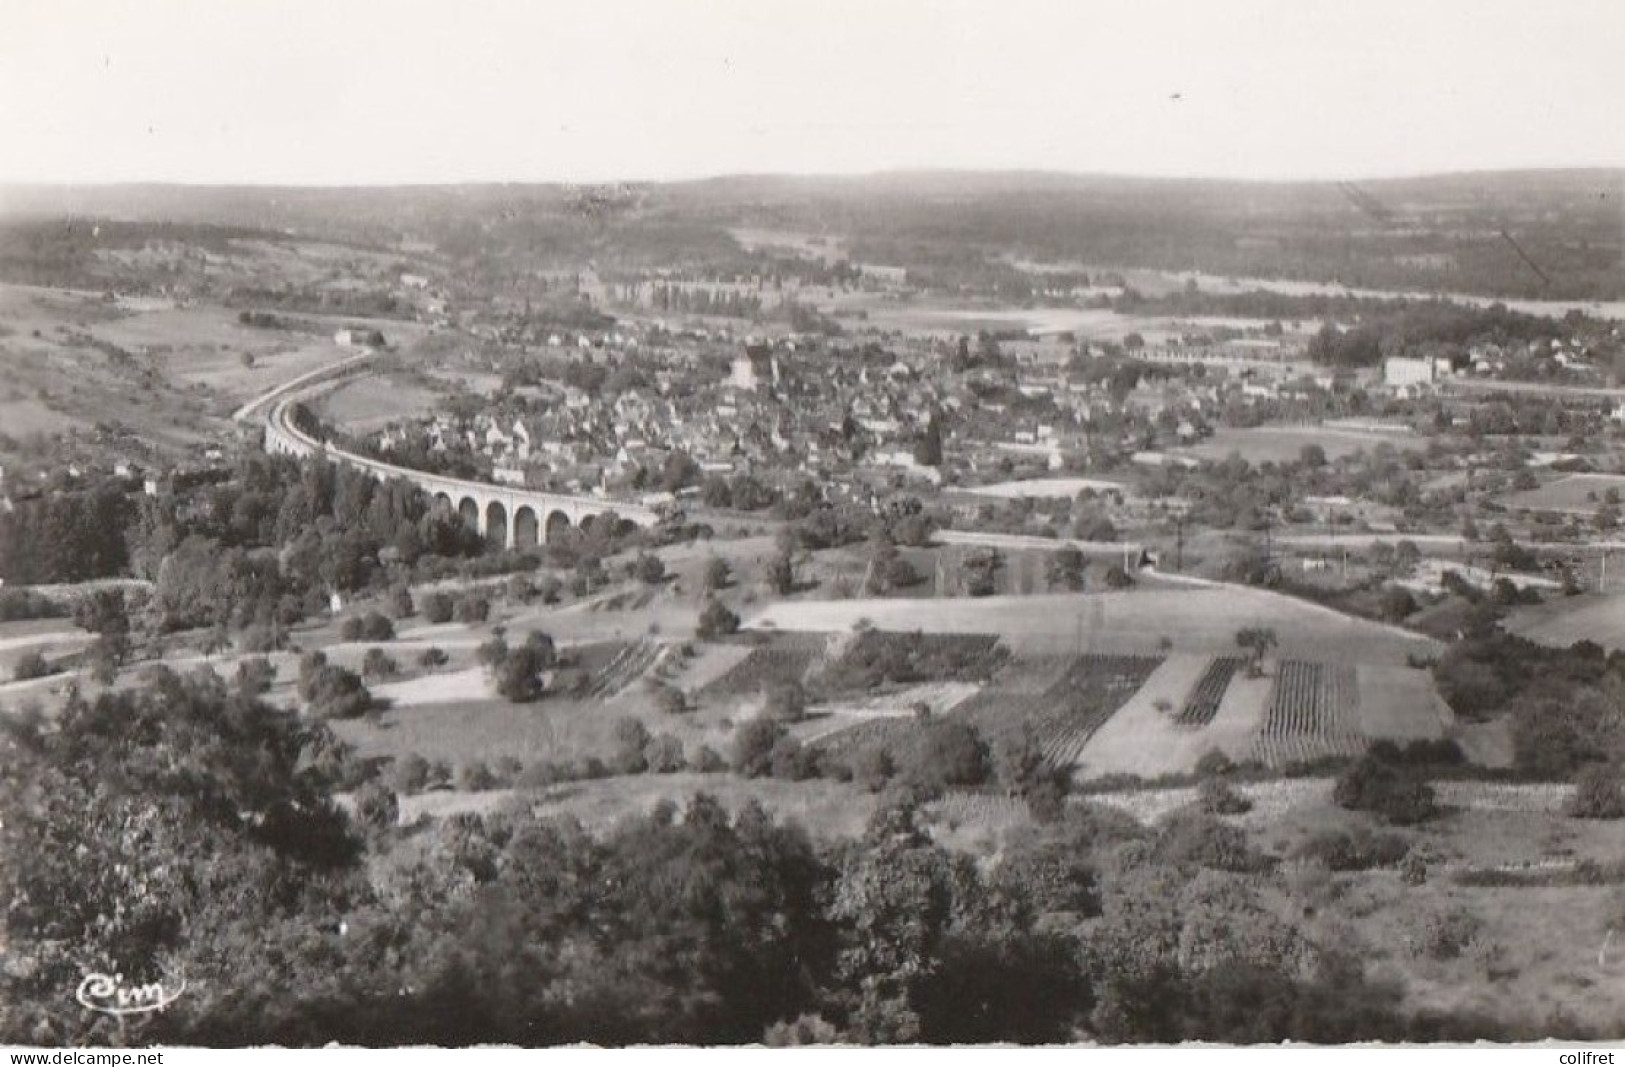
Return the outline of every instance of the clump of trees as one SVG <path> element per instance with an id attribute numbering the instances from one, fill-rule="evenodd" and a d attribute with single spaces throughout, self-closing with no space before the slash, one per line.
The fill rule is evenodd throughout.
<path id="1" fill-rule="evenodd" d="M 703 640 L 711 641 L 737 632 L 740 624 L 739 616 L 720 601 L 713 598 L 708 600 L 700 614 L 696 628 L 696 635 Z"/>
<path id="2" fill-rule="evenodd" d="M 552 636 L 542 631 L 531 631 L 519 646 L 509 646 L 503 636 L 499 634 L 480 646 L 477 654 L 480 661 L 487 669 L 492 686 L 499 695 L 513 703 L 525 703 L 539 699 L 545 694 L 548 674 L 559 663 L 556 646 Z"/>
<path id="3" fill-rule="evenodd" d="M 51 675 L 61 669 L 52 665 L 41 652 L 34 650 L 21 655 L 13 667 L 13 678 L 17 681 L 31 680 Z"/>
<path id="4" fill-rule="evenodd" d="M 377 611 L 370 611 L 362 615 L 346 618 L 340 628 L 340 637 L 346 641 L 386 641 L 393 640 L 395 636 L 394 625 L 388 617 Z"/>
<path id="5" fill-rule="evenodd" d="M 1334 801 L 1344 808 L 1370 812 L 1395 825 L 1413 825 L 1429 818 L 1438 811 L 1434 791 L 1415 769 L 1386 760 L 1379 754 L 1368 753 L 1357 761 L 1337 779 L 1334 789 Z"/>
<path id="6" fill-rule="evenodd" d="M 1617 764 L 1594 764 L 1581 771 L 1577 779 L 1574 792 L 1567 805 L 1568 814 L 1580 818 L 1603 819 L 1617 819 L 1625 817 L 1625 781 Z"/>
<path id="7" fill-rule="evenodd" d="M 302 656 L 299 663 L 298 692 L 307 709 L 307 713 L 318 720 L 332 718 L 346 719 L 360 717 L 379 706 L 360 677 L 351 670 L 329 662 L 322 651 L 313 651 Z"/>

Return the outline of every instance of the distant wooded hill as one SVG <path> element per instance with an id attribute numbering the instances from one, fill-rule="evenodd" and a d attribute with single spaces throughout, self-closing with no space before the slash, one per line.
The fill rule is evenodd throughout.
<path id="1" fill-rule="evenodd" d="M 579 266 L 584 257 L 604 267 L 758 268 L 785 252 L 746 254 L 728 232 L 744 226 L 831 237 L 853 260 L 902 266 L 930 284 L 975 286 L 986 278 L 948 265 L 994 266 L 999 256 L 1342 283 L 1350 286 L 1553 299 L 1621 299 L 1625 291 L 1625 169 L 1475 173 L 1363 182 L 1261 183 L 1016 173 L 903 172 L 857 177 L 740 176 L 681 183 L 591 187 L 502 184 L 365 188 L 187 187 L 152 185 L 6 188 L 0 191 L 0 218 L 69 216 L 291 231 L 381 245 L 421 242 L 454 257 L 526 261 L 529 266 Z"/>

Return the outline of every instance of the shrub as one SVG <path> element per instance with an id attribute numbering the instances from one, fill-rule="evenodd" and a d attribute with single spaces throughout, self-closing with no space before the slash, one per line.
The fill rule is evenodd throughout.
<path id="1" fill-rule="evenodd" d="M 784 726 L 770 719 L 758 718 L 745 723 L 736 731 L 734 743 L 733 769 L 739 774 L 752 778 L 768 775 L 772 768 L 772 755 L 779 740 L 788 734 Z"/>
<path id="2" fill-rule="evenodd" d="M 708 745 L 702 745 L 689 762 L 693 770 L 703 773 L 718 773 L 728 770 L 728 763 L 721 755 Z"/>
<path id="3" fill-rule="evenodd" d="M 56 668 L 51 665 L 39 651 L 31 651 L 20 657 L 15 666 L 13 672 L 14 680 L 22 681 L 44 677 L 56 672 Z"/>
<path id="4" fill-rule="evenodd" d="M 664 565 L 658 556 L 648 553 L 641 553 L 632 566 L 633 572 L 636 578 L 647 585 L 657 585 L 664 581 L 666 574 Z"/>
<path id="5" fill-rule="evenodd" d="M 236 684 L 240 692 L 250 696 L 260 696 L 268 692 L 273 685 L 277 671 L 267 658 L 260 656 L 245 659 L 239 662 L 236 673 Z"/>
<path id="6" fill-rule="evenodd" d="M 1346 809 L 1369 811 L 1396 825 L 1413 825 L 1430 817 L 1437 811 L 1434 791 L 1415 772 L 1368 754 L 1360 759 L 1338 778 L 1334 791 L 1335 802 Z"/>
<path id="7" fill-rule="evenodd" d="M 476 659 L 481 665 L 493 670 L 499 667 L 506 659 L 510 651 L 504 636 L 498 633 L 479 645 L 476 650 Z"/>
<path id="8" fill-rule="evenodd" d="M 517 783 L 524 771 L 524 765 L 518 758 L 510 755 L 503 755 L 494 761 L 492 768 L 498 787 L 509 787 Z"/>
<path id="9" fill-rule="evenodd" d="M 452 621 L 454 614 L 454 603 L 449 594 L 437 591 L 426 594 L 422 601 L 422 609 L 425 619 L 432 624 L 441 624 Z"/>
<path id="10" fill-rule="evenodd" d="M 1566 807 L 1566 813 L 1576 818 L 1613 819 L 1625 817 L 1625 784 L 1622 785 L 1620 767 L 1612 764 L 1593 764 L 1582 770 L 1577 778 L 1575 791 Z"/>
<path id="11" fill-rule="evenodd" d="M 415 605 L 409 588 L 404 585 L 398 585 L 391 589 L 388 596 L 389 609 L 396 619 L 403 619 L 411 617 L 414 613 Z"/>
<path id="12" fill-rule="evenodd" d="M 800 682 L 792 680 L 787 682 L 771 683 L 766 689 L 764 711 L 769 717 L 780 722 L 791 723 L 798 722 L 806 716 L 806 694 Z"/>
<path id="13" fill-rule="evenodd" d="M 545 654 L 536 646 L 528 642 L 523 645 L 506 651 L 492 668 L 495 687 L 498 693 L 512 703 L 524 703 L 538 699 L 544 692 L 543 672 L 547 669 Z"/>
<path id="14" fill-rule="evenodd" d="M 618 774 L 638 774 L 648 769 L 648 762 L 644 753 L 651 740 L 651 735 L 641 721 L 635 718 L 623 718 L 616 723 L 614 729 L 615 751 L 611 765 Z"/>
<path id="15" fill-rule="evenodd" d="M 454 604 L 453 615 L 455 621 L 467 624 L 485 623 L 489 617 L 490 607 L 489 600 L 483 595 L 471 593 L 458 598 Z"/>
<path id="16" fill-rule="evenodd" d="M 1109 589 L 1123 589 L 1131 587 L 1136 584 L 1134 577 L 1125 570 L 1122 565 L 1113 563 L 1105 573 L 1104 582 Z"/>
<path id="17" fill-rule="evenodd" d="M 1159 861 L 1178 866 L 1195 866 L 1240 873 L 1260 871 L 1268 864 L 1264 856 L 1252 846 L 1245 832 L 1204 813 L 1178 813 L 1166 821 L 1153 846 L 1154 854 Z"/>
<path id="18" fill-rule="evenodd" d="M 959 720 L 938 720 L 926 726 L 906 766 L 905 777 L 909 783 L 932 794 L 949 787 L 977 786 L 987 781 L 991 772 L 991 759 L 988 745 L 973 725 Z"/>
<path id="19" fill-rule="evenodd" d="M 355 794 L 355 809 L 357 821 L 363 826 L 375 830 L 389 830 L 397 824 L 399 817 L 399 801 L 395 791 L 376 779 L 364 784 Z"/>
<path id="20" fill-rule="evenodd" d="M 648 685 L 655 707 L 666 714 L 680 714 L 688 710 L 687 700 L 682 690 L 670 683 L 649 679 Z"/>
<path id="21" fill-rule="evenodd" d="M 571 780 L 574 775 L 573 769 L 567 765 L 550 762 L 538 762 L 527 767 L 515 778 L 515 784 L 521 789 L 543 789 L 558 783 Z"/>
<path id="22" fill-rule="evenodd" d="M 1445 912 L 1431 915 L 1423 919 L 1420 929 L 1412 940 L 1412 948 L 1417 954 L 1441 961 L 1459 958 L 1475 942 L 1483 924 L 1469 912 L 1457 908 Z"/>
<path id="23" fill-rule="evenodd" d="M 655 736 L 646 745 L 643 752 L 644 759 L 649 771 L 659 774 L 675 773 L 685 769 L 686 764 L 681 741 L 671 734 L 664 733 Z"/>
<path id="24" fill-rule="evenodd" d="M 1227 754 L 1220 749 L 1212 748 L 1200 757 L 1195 766 L 1195 773 L 1200 778 L 1210 778 L 1227 776 L 1235 770 L 1235 764 Z"/>
<path id="25" fill-rule="evenodd" d="M 1319 861 L 1329 870 L 1337 872 L 1361 871 L 1400 864 L 1410 853 L 1409 845 L 1403 838 L 1393 834 L 1377 834 L 1363 827 L 1350 831 L 1327 831 L 1313 835 L 1298 846 L 1294 854 L 1300 858 Z"/>
<path id="26" fill-rule="evenodd" d="M 0 589 L 0 622 L 62 617 L 69 613 L 66 606 L 29 589 Z"/>
<path id="27" fill-rule="evenodd" d="M 380 648 L 369 648 L 364 657 L 362 667 L 363 678 L 368 681 L 378 681 L 395 676 L 399 670 L 397 661 Z"/>
<path id="28" fill-rule="evenodd" d="M 1418 610 L 1418 605 L 1412 593 L 1406 587 L 1396 585 L 1386 588 L 1381 596 L 1379 607 L 1382 618 L 1390 622 L 1400 622 Z"/>
<path id="29" fill-rule="evenodd" d="M 835 1025 L 824 1020 L 821 1015 L 804 1013 L 793 1021 L 780 1021 L 767 1028 L 763 1036 L 763 1044 L 768 1047 L 787 1047 L 832 1045 L 839 1040 L 839 1033 Z"/>
<path id="30" fill-rule="evenodd" d="M 559 663 L 556 643 L 553 637 L 548 632 L 537 630 L 532 630 L 527 633 L 522 647 L 528 648 L 535 652 L 539 660 L 544 668 L 551 668 Z"/>
<path id="31" fill-rule="evenodd" d="M 430 764 L 423 756 L 414 753 L 395 760 L 392 776 L 397 792 L 408 795 L 422 792 L 427 787 L 430 776 Z"/>
<path id="32" fill-rule="evenodd" d="M 800 781 L 816 777 L 818 773 L 818 763 L 815 751 L 802 745 L 795 737 L 785 734 L 778 738 L 768 756 L 772 777 L 785 780 Z"/>
<path id="33" fill-rule="evenodd" d="M 1251 810 L 1253 806 L 1251 799 L 1238 791 L 1228 782 L 1220 778 L 1204 778 L 1198 788 L 1198 803 L 1203 812 L 1214 815 L 1231 815 L 1242 814 Z"/>
<path id="34" fill-rule="evenodd" d="M 313 650 L 303 654 L 300 658 L 298 666 L 298 692 L 301 699 L 307 703 L 313 699 L 315 683 L 319 672 L 328 665 L 326 654 L 320 650 Z"/>
<path id="35" fill-rule="evenodd" d="M 393 624 L 388 617 L 376 611 L 369 611 L 365 615 L 348 617 L 341 626 L 340 636 L 347 641 L 383 641 L 392 640 L 395 635 Z"/>
<path id="36" fill-rule="evenodd" d="M 360 677 L 350 670 L 336 665 L 324 664 L 312 675 L 307 701 L 310 713 L 319 718 L 356 718 L 375 708 L 373 698 Z"/>
<path id="37" fill-rule="evenodd" d="M 459 788 L 468 792 L 481 792 L 496 788 L 496 777 L 485 762 L 476 760 L 463 764 L 459 770 L 458 779 Z"/>
<path id="38" fill-rule="evenodd" d="M 870 793 L 879 793 L 883 791 L 897 772 L 896 765 L 889 751 L 883 747 L 876 747 L 864 751 L 859 757 L 853 769 L 854 776 Z"/>
<path id="39" fill-rule="evenodd" d="M 433 669 L 444 665 L 448 662 L 449 658 L 446 652 L 437 646 L 432 646 L 422 651 L 418 658 L 419 665 L 423 667 Z"/>
<path id="40" fill-rule="evenodd" d="M 740 622 L 739 616 L 717 600 L 711 598 L 699 616 L 696 631 L 697 636 L 703 640 L 714 640 L 719 637 L 730 635 L 738 631 Z"/>
<path id="41" fill-rule="evenodd" d="M 280 626 L 273 623 L 256 623 L 246 628 L 239 634 L 237 642 L 239 649 L 245 652 L 262 654 L 282 649 L 286 643 L 286 631 Z"/>

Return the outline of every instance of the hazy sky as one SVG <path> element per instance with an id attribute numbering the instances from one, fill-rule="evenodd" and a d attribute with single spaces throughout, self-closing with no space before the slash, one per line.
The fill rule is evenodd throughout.
<path id="1" fill-rule="evenodd" d="M 1120 0 L 927 2 L 923 0 L 530 0 L 0 0 L 0 181 L 158 181 L 316 183 L 658 179 L 742 172 L 846 172 L 923 167 L 1026 169 L 1261 178 L 1350 177 L 1503 167 L 1625 165 L 1625 0 Z"/>

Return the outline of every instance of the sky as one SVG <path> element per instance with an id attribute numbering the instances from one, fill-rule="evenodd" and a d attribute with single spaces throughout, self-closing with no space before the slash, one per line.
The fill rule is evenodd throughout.
<path id="1" fill-rule="evenodd" d="M 594 0 L 0 0 L 0 182 L 159 182 L 301 184 L 665 180 L 738 173 L 853 173 L 922 168 L 1025 170 L 1260 179 L 1357 178 L 1482 169 L 1625 165 L 1625 1 L 1606 0 Z"/>

